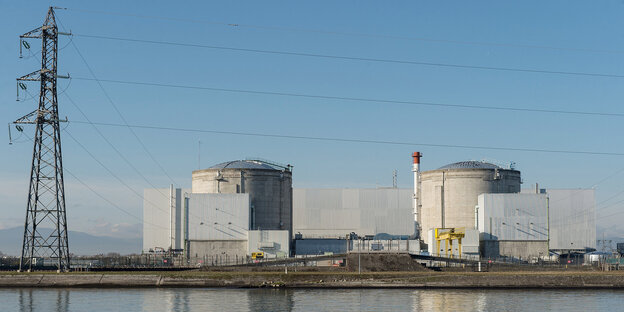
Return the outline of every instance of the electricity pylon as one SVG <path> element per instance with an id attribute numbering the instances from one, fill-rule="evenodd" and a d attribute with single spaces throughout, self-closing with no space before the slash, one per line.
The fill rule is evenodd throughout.
<path id="1" fill-rule="evenodd" d="M 54 8 L 50 7 L 43 25 L 20 36 L 20 54 L 23 47 L 27 48 L 31 46 L 23 39 L 32 38 L 41 39 L 42 43 L 41 58 L 41 69 L 21 77 L 17 78 L 18 88 L 26 89 L 24 81 L 40 81 L 39 101 L 38 109 L 18 119 L 14 123 L 19 131 L 23 129 L 17 124 L 35 124 L 34 142 L 29 190 L 19 271 L 31 271 L 42 264 L 43 259 L 53 259 L 58 271 L 69 271 L 70 263 L 67 229 L 61 146 L 57 96 L 57 78 L 69 78 L 57 76 L 58 35 L 66 35 L 59 32 L 56 24 Z"/>

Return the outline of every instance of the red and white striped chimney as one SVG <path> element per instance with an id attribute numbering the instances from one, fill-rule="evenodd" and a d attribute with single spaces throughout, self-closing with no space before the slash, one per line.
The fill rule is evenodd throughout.
<path id="1" fill-rule="evenodd" d="M 423 155 L 419 152 L 415 152 L 412 154 L 413 160 L 413 166 L 412 170 L 414 175 L 414 182 L 413 205 L 413 209 L 415 229 L 418 235 L 420 236 L 419 210 L 420 206 L 420 167 L 420 159 Z"/>

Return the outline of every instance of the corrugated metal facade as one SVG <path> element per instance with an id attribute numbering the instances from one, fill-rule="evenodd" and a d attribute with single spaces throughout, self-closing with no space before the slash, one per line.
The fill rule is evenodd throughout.
<path id="1" fill-rule="evenodd" d="M 592 189 L 547 189 L 547 195 L 549 196 L 550 216 L 550 249 L 560 250 L 573 249 L 596 248 L 595 201 L 595 191 Z"/>
<path id="2" fill-rule="evenodd" d="M 189 240 L 247 240 L 249 225 L 249 212 L 250 208 L 249 199 L 249 194 L 194 194 L 189 194 L 188 229 Z"/>
<path id="3" fill-rule="evenodd" d="M 374 235 L 378 233 L 386 233 L 396 235 L 410 235 L 414 233 L 412 199 L 413 189 L 402 189 L 389 188 L 385 189 L 293 189 L 293 227 L 295 233 L 301 233 L 305 236 L 312 237 L 344 237 L 347 233 L 355 232 L 359 235 Z"/>
<path id="4" fill-rule="evenodd" d="M 183 249 L 183 244 L 184 223 L 183 208 L 184 202 L 183 200 L 184 194 L 191 191 L 187 189 L 175 189 L 172 195 L 169 188 L 163 188 L 159 189 L 144 189 L 143 216 L 143 251 L 155 250 L 155 248 L 162 248 L 166 250 L 170 248 L 175 249 Z M 171 207 L 171 196 L 173 200 L 173 207 Z M 171 231 L 173 231 L 173 241 L 171 238 Z M 170 214 L 173 209 L 173 215 Z"/>
<path id="5" fill-rule="evenodd" d="M 481 235 L 481 240 L 496 240 L 501 241 L 505 240 L 520 241 L 546 241 L 548 238 L 548 221 L 547 217 L 548 201 L 546 194 L 481 194 L 478 198 L 478 228 Z"/>

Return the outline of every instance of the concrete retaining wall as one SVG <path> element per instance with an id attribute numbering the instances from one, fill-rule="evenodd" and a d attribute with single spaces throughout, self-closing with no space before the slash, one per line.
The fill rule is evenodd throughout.
<path id="1" fill-rule="evenodd" d="M 0 275 L 0 287 L 8 288 L 25 287 L 96 287 L 101 288 L 110 287 L 114 288 L 129 287 L 274 287 L 295 288 L 514 288 L 569 289 L 624 289 L 624 272 L 542 272 L 476 273 L 426 273 L 422 272 L 370 273 L 360 275 L 351 273 L 294 273 L 290 271 L 287 273 L 233 273 L 226 275 L 221 272 L 183 276 L 179 277 L 163 275 L 137 274 L 132 275 L 124 274 L 14 274 Z"/>

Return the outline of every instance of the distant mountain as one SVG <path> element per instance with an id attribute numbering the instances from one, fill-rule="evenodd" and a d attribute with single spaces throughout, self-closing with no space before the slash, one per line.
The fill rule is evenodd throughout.
<path id="1" fill-rule="evenodd" d="M 94 236 L 83 232 L 69 231 L 68 236 L 70 252 L 76 255 L 86 255 L 105 254 L 111 252 L 116 252 L 125 255 L 125 254 L 140 253 L 142 248 L 142 241 L 140 238 L 132 239 L 124 239 L 102 236 Z M 21 254 L 24 227 L 18 227 L 0 230 L 0 252 L 9 255 L 17 256 Z"/>

